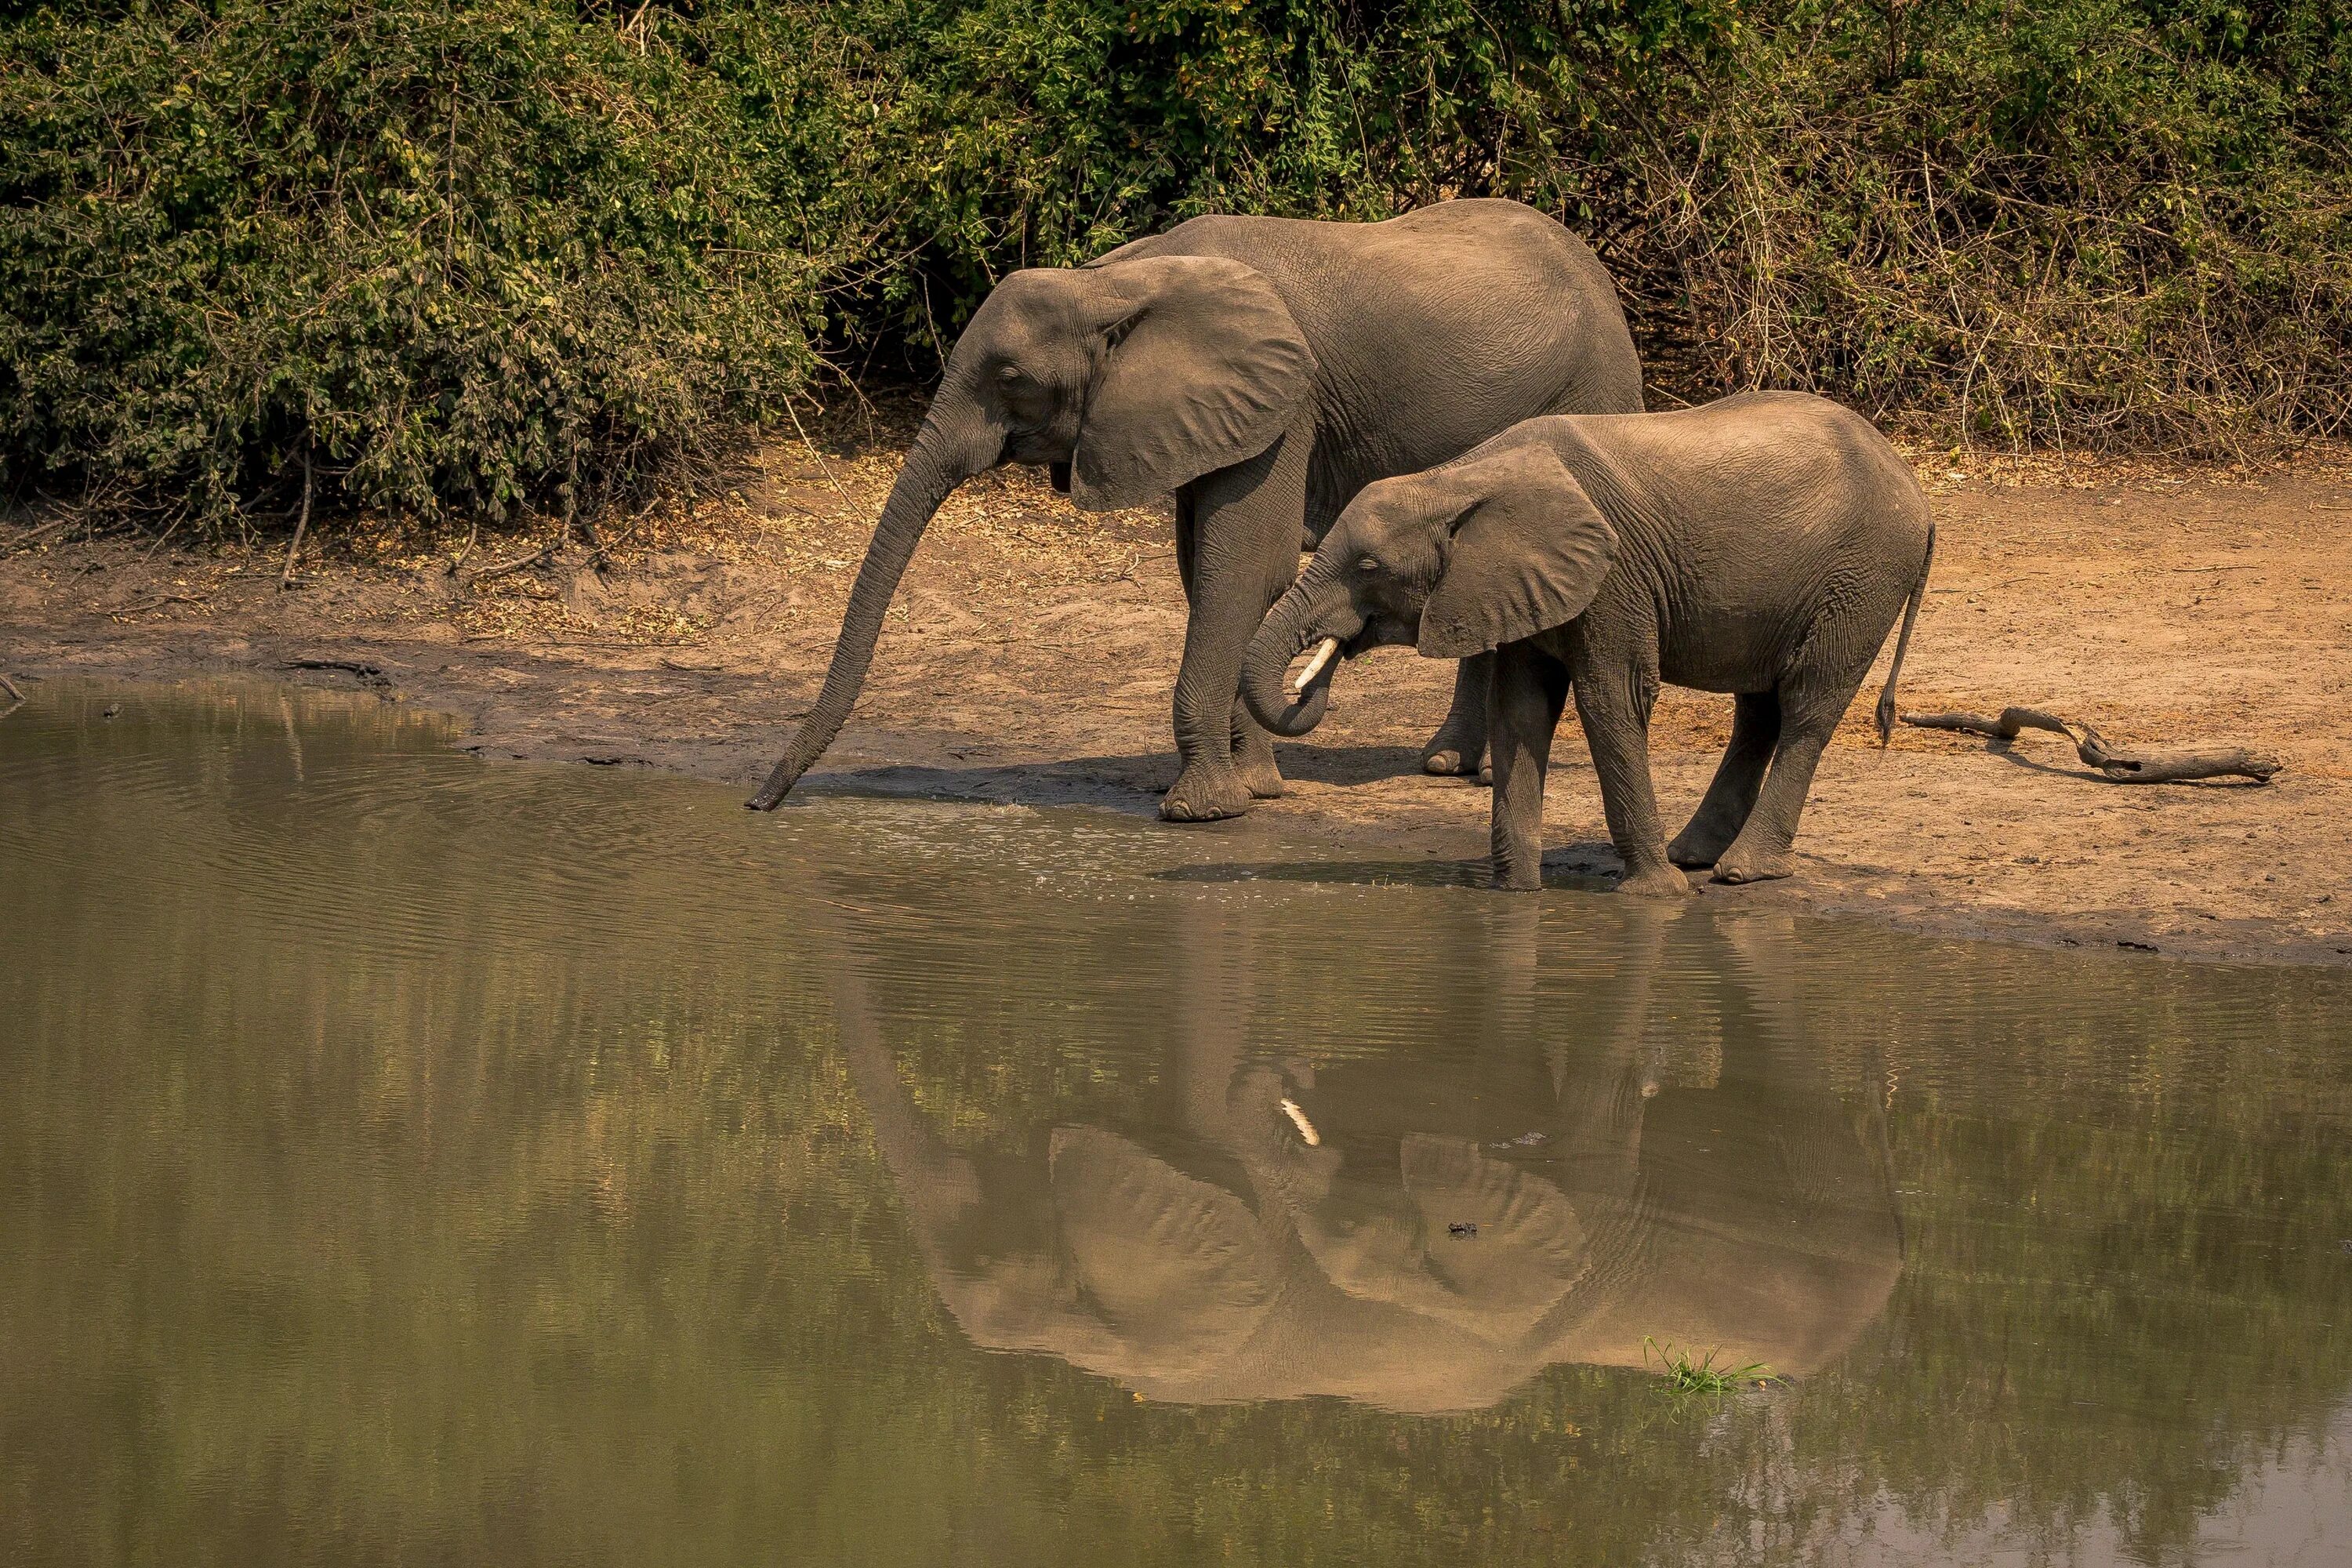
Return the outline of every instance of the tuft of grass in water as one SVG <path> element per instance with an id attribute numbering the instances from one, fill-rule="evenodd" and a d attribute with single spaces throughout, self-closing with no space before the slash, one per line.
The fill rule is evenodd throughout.
<path id="1" fill-rule="evenodd" d="M 1780 1380 L 1760 1361 L 1735 1367 L 1715 1365 L 1718 1350 L 1711 1349 L 1695 1357 L 1689 1350 L 1645 1335 L 1643 1345 L 1643 1366 L 1649 1366 L 1654 1355 L 1669 1393 L 1676 1394 L 1710 1394 L 1719 1397 L 1748 1386 L 1765 1386 Z"/>

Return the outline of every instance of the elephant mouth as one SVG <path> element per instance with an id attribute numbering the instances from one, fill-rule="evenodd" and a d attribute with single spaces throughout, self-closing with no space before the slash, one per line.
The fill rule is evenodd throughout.
<path id="1" fill-rule="evenodd" d="M 1339 665 L 1349 656 L 1344 641 L 1337 637 L 1326 636 L 1310 640 L 1294 658 L 1286 675 L 1284 690 L 1295 701 L 1303 703 L 1317 693 L 1327 693 Z"/>
<path id="2" fill-rule="evenodd" d="M 1326 634 L 1307 634 L 1289 660 L 1281 679 L 1280 695 L 1286 705 L 1267 727 L 1278 734 L 1296 736 L 1310 731 L 1319 722 L 1328 707 L 1332 683 L 1339 665 L 1351 656 L 1350 640 Z"/>
<path id="3" fill-rule="evenodd" d="M 1310 731 L 1320 722 L 1328 706 L 1338 666 L 1382 642 L 1376 630 L 1353 615 L 1326 613 L 1301 628 L 1289 619 L 1294 612 L 1279 605 L 1247 652 L 1241 689 L 1253 717 L 1274 735 L 1295 739 Z"/>

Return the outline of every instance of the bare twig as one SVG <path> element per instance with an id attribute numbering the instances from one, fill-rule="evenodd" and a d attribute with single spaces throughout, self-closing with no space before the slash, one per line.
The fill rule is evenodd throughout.
<path id="1" fill-rule="evenodd" d="M 457 574 L 464 562 L 471 553 L 478 539 L 479 521 L 478 516 L 470 524 L 467 539 L 452 558 L 447 568 L 447 575 L 454 577 Z"/>
<path id="2" fill-rule="evenodd" d="M 117 618 L 154 609 L 175 604 L 200 605 L 206 602 L 204 596 L 175 594 L 163 594 L 143 600 L 121 605 L 106 612 L 110 617 Z"/>
<path id="3" fill-rule="evenodd" d="M 591 564 L 600 574 L 609 570 L 610 564 L 605 544 L 593 518 L 583 511 L 578 518 L 579 530 L 592 549 Z"/>
<path id="4" fill-rule="evenodd" d="M 568 541 L 570 531 L 567 526 L 547 543 L 525 554 L 480 569 L 466 580 L 468 587 L 486 580 L 534 567 L 551 558 Z"/>
<path id="5" fill-rule="evenodd" d="M 0 689 L 5 689 L 15 701 L 21 702 L 26 700 L 22 692 L 5 673 L 0 673 Z"/>
<path id="6" fill-rule="evenodd" d="M 2243 750 L 2138 755 L 2116 750 L 2093 727 L 2035 710 L 2010 706 L 1995 719 L 1965 712 L 1905 713 L 1900 718 L 1908 726 L 1979 734 L 2010 742 L 2027 728 L 2063 735 L 2074 743 L 2080 760 L 2112 783 L 2147 784 L 2234 776 L 2266 784 L 2284 765 L 2274 758 Z"/>
<path id="7" fill-rule="evenodd" d="M 856 503 L 853 500 L 825 461 L 823 455 L 810 438 L 787 397 L 784 403 L 785 409 L 796 430 L 824 475 L 846 505 L 855 510 Z"/>
<path id="8" fill-rule="evenodd" d="M 312 506 L 314 475 L 310 448 L 307 441 L 302 451 L 303 485 L 297 527 L 288 552 L 278 585 L 278 591 L 286 591 L 291 586 L 300 548 Z"/>

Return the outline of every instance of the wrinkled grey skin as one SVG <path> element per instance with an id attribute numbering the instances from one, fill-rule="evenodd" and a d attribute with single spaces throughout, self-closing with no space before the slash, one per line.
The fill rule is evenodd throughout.
<path id="1" fill-rule="evenodd" d="M 1804 394 L 1753 393 L 1670 413 L 1534 418 L 1431 472 L 1381 481 L 1359 494 L 1254 638 L 1244 665 L 1244 697 L 1258 721 L 1283 736 L 1310 731 L 1328 704 L 1329 669 L 1297 699 L 1284 686 L 1294 657 L 1328 636 L 1349 652 L 1407 642 L 1430 658 L 1496 654 L 1491 706 L 1493 861 L 1497 885 L 1523 890 L 1539 886 L 1542 794 L 1550 745 L 1572 685 L 1628 891 L 1678 897 L 1691 890 L 1677 867 L 1713 868 L 1718 881 L 1744 882 L 1789 875 L 1793 840 L 1818 758 L 1899 614 L 1904 626 L 1876 715 L 1883 742 L 1892 723 L 1895 687 L 1932 554 L 1933 519 L 1910 469 L 1866 420 Z M 1646 756 L 1648 720 L 1661 682 L 1737 695 L 1731 742 L 1698 810 L 1670 846 L 1663 837 Z"/>
<path id="2" fill-rule="evenodd" d="M 1590 250 L 1555 222 L 1515 202 L 1447 202 L 1381 224 L 1359 225 L 1223 216 L 1199 217 L 1074 269 L 1023 269 L 1000 282 L 964 330 L 886 507 L 854 586 L 831 667 L 817 701 L 751 806 L 772 809 L 835 738 L 856 698 L 896 584 L 933 511 L 961 480 L 1002 463 L 1046 464 L 1083 509 L 1109 510 L 1176 495 L 1178 565 L 1191 610 L 1173 705 L 1181 772 L 1161 809 L 1171 821 L 1228 818 L 1282 791 L 1270 742 L 1235 701 L 1241 653 L 1260 619 L 1347 501 L 1369 481 L 1443 462 L 1531 414 L 1641 408 L 1640 368 L 1609 277 Z M 1486 723 L 1485 660 L 1459 671 L 1454 708 L 1425 759 L 1433 772 L 1476 771 Z"/>
<path id="3" fill-rule="evenodd" d="M 1062 1125 L 1023 1152 L 964 1152 L 940 1135 L 902 1082 L 853 963 L 835 984 L 843 1047 L 937 1293 L 977 1346 L 1054 1354 L 1156 1400 L 1210 1403 L 1328 1395 L 1413 1414 L 1486 1408 L 1550 1364 L 1655 1365 L 1647 1338 L 1801 1376 L 1841 1356 L 1884 1309 L 1901 1269 L 1902 1245 L 1878 1111 L 1833 1093 L 1802 1047 L 1801 1014 L 1770 979 L 1731 984 L 1705 1011 L 1724 1021 L 1720 1069 L 1710 1084 L 1674 1079 L 1656 1051 L 1675 997 L 1653 998 L 1653 979 L 1786 973 L 1786 931 L 1738 929 L 1650 909 L 1605 1004 L 1569 1036 L 1534 1016 L 1529 975 L 1508 973 L 1514 953 L 1533 951 L 1537 904 L 1520 904 L 1528 921 L 1486 952 L 1445 955 L 1469 969 L 1480 1052 L 1473 1070 L 1410 1051 L 1312 1065 L 1254 1056 L 1247 1039 L 1253 1006 L 1287 1007 L 1270 987 L 1262 1003 L 1249 971 L 1270 936 L 1246 911 L 1196 906 L 1176 934 L 1186 965 L 1161 1075 L 1170 1103 L 1143 1126 Z M 1313 1146 L 1280 1104 L 1287 1098 L 1318 1131 Z"/>

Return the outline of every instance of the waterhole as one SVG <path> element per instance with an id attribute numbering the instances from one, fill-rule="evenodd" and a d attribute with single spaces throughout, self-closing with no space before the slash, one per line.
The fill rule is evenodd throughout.
<path id="1" fill-rule="evenodd" d="M 225 684 L 131 689 L 55 682 L 0 721 L 0 1559 L 14 1563 L 2339 1563 L 2352 1526 L 2352 984 L 2338 973 L 1916 940 L 1869 926 L 1652 906 L 1573 888 L 1501 897 L 1454 867 L 1384 865 L 1251 826 L 1190 832 L 1084 811 L 821 797 L 755 817 L 730 789 L 635 772 L 475 762 L 440 721 L 373 698 Z"/>

